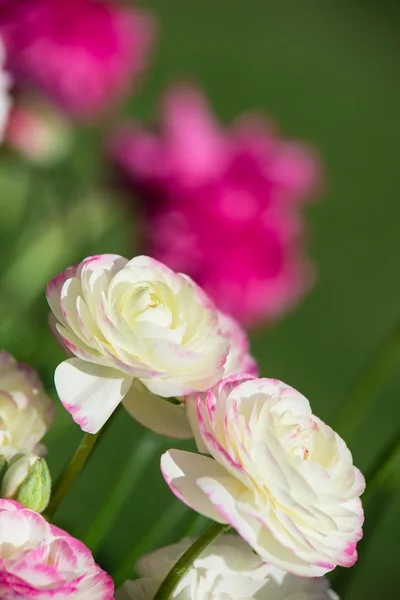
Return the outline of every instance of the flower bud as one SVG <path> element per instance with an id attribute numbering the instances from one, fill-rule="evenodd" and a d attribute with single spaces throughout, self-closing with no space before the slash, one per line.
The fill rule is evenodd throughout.
<path id="1" fill-rule="evenodd" d="M 6 498 L 13 499 L 17 501 L 27 508 L 40 513 L 44 511 L 48 504 L 51 492 L 51 476 L 46 461 L 34 454 L 17 454 L 9 463 L 1 483 L 1 497 Z"/>

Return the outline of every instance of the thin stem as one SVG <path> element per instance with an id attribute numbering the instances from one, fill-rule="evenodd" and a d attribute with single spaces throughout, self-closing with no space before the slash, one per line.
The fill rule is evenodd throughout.
<path id="1" fill-rule="evenodd" d="M 400 328 L 397 323 L 395 328 L 385 340 L 368 366 L 365 370 L 350 396 L 336 418 L 335 427 L 344 439 L 351 437 L 358 428 L 376 393 L 380 388 L 388 376 L 395 363 L 400 359 Z"/>
<path id="2" fill-rule="evenodd" d="M 206 530 L 190 547 L 180 558 L 165 578 L 154 597 L 154 600 L 168 600 L 176 586 L 189 569 L 197 557 L 220 535 L 229 529 L 230 525 L 222 525 L 218 523 L 212 523 Z"/>
<path id="3" fill-rule="evenodd" d="M 110 492 L 109 496 L 85 534 L 81 535 L 82 540 L 94 553 L 119 514 L 121 509 L 129 497 L 133 487 L 140 478 L 146 468 L 159 449 L 161 444 L 160 439 L 155 437 L 144 434 L 137 445 L 135 445 L 125 467 L 122 472 L 117 483 Z"/>
<path id="4" fill-rule="evenodd" d="M 161 517 L 144 537 L 137 543 L 129 554 L 125 558 L 122 564 L 113 575 L 113 579 L 117 588 L 127 579 L 131 577 L 134 566 L 136 562 L 141 556 L 159 546 L 163 543 L 166 536 L 177 524 L 182 518 L 182 514 L 186 507 L 181 503 L 174 500 L 170 506 L 165 511 Z"/>
<path id="5" fill-rule="evenodd" d="M 65 497 L 83 469 L 95 445 L 104 429 L 103 427 L 97 434 L 91 434 L 85 433 L 77 449 L 69 462 L 65 468 L 53 489 L 52 496 L 48 507 L 46 511 L 46 519 L 51 520 L 61 504 Z"/>

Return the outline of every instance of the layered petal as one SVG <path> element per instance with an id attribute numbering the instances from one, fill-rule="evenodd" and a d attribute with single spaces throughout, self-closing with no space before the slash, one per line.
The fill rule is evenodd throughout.
<path id="1" fill-rule="evenodd" d="M 322 578 L 304 578 L 292 575 L 287 572 L 262 561 L 240 537 L 229 533 L 221 536 L 204 550 L 195 560 L 172 593 L 171 598 L 193 600 L 219 600 L 224 597 L 233 600 L 254 600 L 254 598 L 266 598 L 270 600 L 338 600 L 337 596 L 329 587 L 329 582 Z M 152 600 L 161 582 L 180 557 L 195 540 L 186 537 L 178 543 L 158 550 L 141 558 L 135 567 L 135 571 L 139 574 L 139 579 L 127 582 L 116 593 L 116 600 Z"/>
<path id="2" fill-rule="evenodd" d="M 73 598 L 77 600 L 113 600 L 114 586 L 112 579 L 95 563 L 89 550 L 80 542 L 62 530 L 49 524 L 44 518 L 14 501 L 0 500 L 0 597 L 5 600 L 53 599 L 58 600 Z"/>
<path id="3" fill-rule="evenodd" d="M 125 376 L 113 369 L 91 364 L 77 358 L 72 358 L 65 361 L 58 366 L 55 373 L 55 383 L 58 394 L 64 406 L 84 431 L 94 434 L 98 432 L 108 419 L 128 392 L 132 384 L 132 378 Z"/>
<path id="4" fill-rule="evenodd" d="M 146 256 L 139 256 L 129 261 L 121 256 L 108 254 L 89 257 L 75 267 L 71 267 L 51 280 L 47 290 L 48 301 L 53 314 L 51 326 L 70 353 L 77 357 L 72 362 L 68 361 L 56 371 L 56 385 L 63 403 L 83 429 L 92 432 L 102 425 L 125 395 L 134 378 L 142 392 L 136 396 L 132 393 L 127 404 L 129 412 L 157 432 L 175 431 L 177 437 L 188 437 L 187 421 L 183 410 L 172 412 L 170 406 L 163 407 L 160 398 L 180 397 L 193 393 L 206 390 L 220 380 L 229 365 L 230 371 L 245 365 L 252 369 L 254 362 L 248 352 L 247 337 L 230 321 L 222 328 L 222 319 L 209 297 L 189 278 Z M 163 425 L 160 410 L 165 412 L 166 419 Z"/>

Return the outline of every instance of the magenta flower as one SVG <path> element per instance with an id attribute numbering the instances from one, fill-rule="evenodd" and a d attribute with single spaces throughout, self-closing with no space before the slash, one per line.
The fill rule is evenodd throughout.
<path id="1" fill-rule="evenodd" d="M 13 501 L 0 499 L 0 596 L 2 600 L 52 599 L 57 600 L 71 599 L 78 600 L 113 600 L 114 586 L 112 579 L 95 563 L 89 550 L 79 541 L 60 529 L 50 524 L 40 515 Z"/>
<path id="2" fill-rule="evenodd" d="M 185 88 L 175 88 L 166 95 L 163 104 L 163 126 L 161 135 L 150 133 L 135 125 L 122 130 L 115 136 L 113 151 L 117 161 L 128 174 L 134 187 L 142 196 L 145 206 L 147 252 L 175 269 L 188 273 L 213 297 L 219 308 L 248 326 L 275 319 L 301 298 L 313 282 L 313 270 L 303 253 L 304 224 L 300 212 L 301 207 L 317 191 L 321 172 L 319 162 L 310 150 L 297 143 L 282 140 L 272 126 L 258 117 L 250 116 L 243 118 L 227 130 L 214 120 L 203 98 L 198 92 Z"/>
<path id="3" fill-rule="evenodd" d="M 0 0 L 0 33 L 4 34 L 9 60 L 9 67 L 18 84 L 31 86 L 40 91 L 74 117 L 88 118 L 105 109 L 121 95 L 144 66 L 145 58 L 151 39 L 151 25 L 148 16 L 140 12 L 119 5 L 111 0 Z"/>

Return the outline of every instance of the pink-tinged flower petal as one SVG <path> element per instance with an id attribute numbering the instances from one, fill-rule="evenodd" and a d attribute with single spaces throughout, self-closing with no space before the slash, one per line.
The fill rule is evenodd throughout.
<path id="1" fill-rule="evenodd" d="M 84 431 L 94 434 L 98 432 L 124 397 L 132 384 L 132 379 L 113 369 L 89 363 L 78 358 L 73 358 L 65 361 L 58 366 L 55 373 L 55 385 L 60 399 L 64 406 Z"/>
<path id="2" fill-rule="evenodd" d="M 226 472 L 217 462 L 210 458 L 188 452 L 176 450 L 171 450 L 162 455 L 161 460 L 161 470 L 164 478 L 172 491 L 177 497 L 191 508 L 211 519 L 220 523 L 225 523 L 229 522 L 212 503 L 197 485 L 197 480 L 208 475 L 229 479 L 226 474 Z"/>
<path id="3" fill-rule="evenodd" d="M 177 405 L 172 403 L 165 399 L 153 394 L 136 379 L 123 400 L 123 406 L 134 419 L 144 426 L 158 434 L 172 438 L 187 439 L 193 437 L 193 433 L 188 421 L 185 408 L 183 404 Z"/>
<path id="4" fill-rule="evenodd" d="M 207 390 L 224 376 L 228 356 L 233 370 L 248 362 L 247 341 L 243 332 L 226 333 L 222 331 L 218 312 L 209 297 L 189 278 L 146 256 L 139 256 L 129 261 L 121 256 L 107 254 L 88 257 L 80 263 L 71 278 L 65 272 L 56 278 L 50 286 L 49 299 L 56 322 L 52 322 L 67 349 L 84 363 L 95 365 L 87 368 L 89 373 L 103 380 L 114 379 L 117 372 L 121 381 L 138 379 L 147 389 L 143 397 L 133 395 L 129 412 L 155 431 L 184 438 L 189 436 L 189 429 L 184 409 L 179 410 L 169 407 L 153 395 L 166 398 L 186 395 L 198 391 Z M 62 401 L 84 428 L 92 428 L 83 409 L 78 410 L 75 405 L 87 404 L 87 410 L 94 411 L 95 400 L 83 397 L 94 384 L 78 376 L 74 386 L 74 398 L 72 402 L 65 393 L 71 394 L 71 390 L 61 390 Z M 114 405 L 128 392 L 125 386 L 104 404 L 104 415 L 111 414 Z M 166 410 L 170 416 L 163 418 L 160 411 Z M 84 388 L 80 395 L 77 386 L 82 384 Z M 176 423 L 172 422 L 175 409 Z M 154 400 L 154 406 L 145 406 Z"/>
<path id="5" fill-rule="evenodd" d="M 114 585 L 112 579 L 96 565 L 90 552 L 83 544 L 64 531 L 51 525 L 40 515 L 15 502 L 0 500 L 0 596 L 2 600 L 42 600 L 75 598 L 81 600 L 95 598 L 99 600 L 114 600 Z"/>
<path id="6" fill-rule="evenodd" d="M 362 536 L 363 512 L 359 496 L 364 487 L 363 478 L 353 464 L 351 453 L 342 439 L 328 426 L 312 413 L 308 400 L 296 390 L 279 380 L 253 377 L 239 374 L 222 381 L 207 392 L 197 396 L 197 427 L 203 443 L 215 461 L 204 457 L 201 463 L 197 454 L 170 452 L 175 460 L 169 462 L 170 472 L 164 475 L 171 488 L 179 498 L 203 514 L 210 513 L 209 505 L 202 507 L 203 497 L 199 495 L 199 488 L 220 515 L 236 529 L 239 533 L 265 561 L 300 576 L 320 576 L 339 565 L 349 567 L 357 560 L 356 544 Z M 188 417 L 193 422 L 193 406 L 188 406 Z"/>
<path id="7" fill-rule="evenodd" d="M 76 355 L 67 347 L 65 343 L 57 329 L 58 321 L 54 314 L 50 313 L 48 316 L 48 325 L 51 333 L 54 339 L 59 347 L 65 354 L 68 358 L 72 358 Z"/>
<path id="8" fill-rule="evenodd" d="M 66 322 L 63 315 L 61 308 L 61 291 L 64 284 L 68 279 L 75 277 L 77 269 L 77 266 L 71 266 L 66 269 L 51 280 L 47 286 L 46 293 L 47 300 L 51 309 L 53 313 L 57 319 L 61 324 L 66 325 Z"/>

